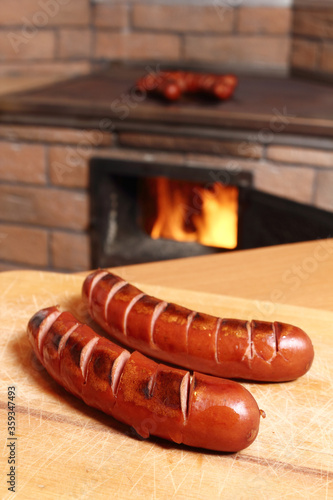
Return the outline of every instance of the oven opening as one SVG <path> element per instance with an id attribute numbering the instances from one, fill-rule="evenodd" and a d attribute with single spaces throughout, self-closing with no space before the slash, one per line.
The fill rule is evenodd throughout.
<path id="1" fill-rule="evenodd" d="M 97 158 L 90 161 L 91 235 L 92 262 L 94 267 L 108 267 L 203 255 L 234 250 L 238 247 L 242 201 L 245 190 L 252 186 L 252 175 L 247 172 L 213 170 L 198 166 L 192 167 L 169 164 L 156 164 L 145 162 L 125 161 Z"/>
<path id="2" fill-rule="evenodd" d="M 238 220 L 238 203 L 239 191 L 236 186 L 228 186 L 218 182 L 203 183 L 172 179 L 165 177 L 143 178 L 140 184 L 140 208 L 142 220 L 142 226 L 146 232 L 153 240 L 162 239 L 172 240 L 180 242 L 196 242 L 205 246 L 223 249 L 233 249 L 237 248 Z"/>
<path id="3" fill-rule="evenodd" d="M 92 268 L 110 267 L 195 256 L 326 238 L 332 236 L 333 213 L 253 189 L 253 177 L 249 172 L 236 170 L 227 171 L 208 169 L 204 166 L 185 166 L 147 162 L 94 158 L 90 163 L 90 183 L 91 223 L 90 232 Z"/>

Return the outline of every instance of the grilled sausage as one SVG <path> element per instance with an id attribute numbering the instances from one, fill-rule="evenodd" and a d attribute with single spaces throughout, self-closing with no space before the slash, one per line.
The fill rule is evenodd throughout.
<path id="1" fill-rule="evenodd" d="M 166 99 L 170 101 L 174 101 L 178 100 L 181 96 L 181 89 L 178 84 L 174 79 L 169 79 L 162 73 L 160 74 L 152 75 L 150 74 L 143 77 L 136 82 L 136 86 L 139 90 L 143 91 L 147 91 L 151 93 L 161 95 Z"/>
<path id="2" fill-rule="evenodd" d="M 234 91 L 238 81 L 234 75 L 219 75 L 211 74 L 189 73 L 185 73 L 183 77 L 185 82 L 185 92 L 194 93 L 201 93 L 212 96 L 221 100 L 230 98 Z"/>
<path id="3" fill-rule="evenodd" d="M 181 71 L 164 71 L 154 74 L 148 74 L 141 78 L 136 82 L 136 86 L 142 91 L 147 91 L 161 95 L 168 100 L 173 101 L 178 100 L 182 94 L 192 94 L 199 93 L 209 95 L 221 100 L 227 99 L 231 97 L 238 83 L 238 78 L 234 75 L 225 75 L 205 74 L 193 72 Z"/>
<path id="4" fill-rule="evenodd" d="M 29 321 L 27 330 L 30 341 L 38 358 L 50 375 L 66 389 L 89 405 L 100 410 L 129 425 L 134 427 L 138 434 L 145 438 L 152 434 L 178 443 L 221 451 L 236 452 L 249 446 L 255 439 L 259 430 L 260 411 L 252 395 L 239 383 L 196 373 L 191 376 L 189 372 L 155 363 L 138 352 L 130 353 L 107 339 L 98 335 L 89 327 L 81 323 L 69 312 L 62 312 L 56 307 L 50 307 L 37 312 Z"/>
<path id="5" fill-rule="evenodd" d="M 82 292 L 83 300 L 93 319 L 113 337 L 124 344 L 152 357 L 190 369 L 221 377 L 276 382 L 288 381 L 300 377 L 308 371 L 313 361 L 314 353 L 311 341 L 306 333 L 298 327 L 278 322 L 250 321 L 218 318 L 207 314 L 195 312 L 173 303 L 167 303 L 145 294 L 119 277 L 104 270 L 99 270 L 90 274 L 84 282 Z"/>

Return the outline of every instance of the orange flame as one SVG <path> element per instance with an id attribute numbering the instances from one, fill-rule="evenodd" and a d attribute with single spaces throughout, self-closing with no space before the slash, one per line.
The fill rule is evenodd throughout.
<path id="1" fill-rule="evenodd" d="M 189 182 L 172 180 L 165 178 L 148 179 L 150 187 L 156 198 L 156 217 L 149 232 L 153 239 L 164 238 L 180 241 L 197 242 L 207 246 L 232 249 L 237 246 L 238 208 L 238 188 L 231 186 L 225 186 L 219 183 L 215 183 L 207 187 L 201 184 Z"/>

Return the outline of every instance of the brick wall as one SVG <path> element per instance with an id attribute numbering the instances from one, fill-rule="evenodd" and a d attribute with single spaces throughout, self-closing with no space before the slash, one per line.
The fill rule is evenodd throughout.
<path id="1" fill-rule="evenodd" d="M 86 72 L 109 61 L 116 60 L 188 62 L 192 64 L 213 63 L 231 69 L 286 73 L 289 66 L 291 14 L 290 7 L 246 7 L 244 2 L 211 2 L 193 5 L 173 2 L 172 6 L 166 0 L 157 4 L 143 0 L 104 1 L 80 0 L 1 0 L 0 35 L 0 75 L 18 73 L 60 74 L 68 75 Z M 235 9 L 227 5 L 238 5 Z"/>
<path id="2" fill-rule="evenodd" d="M 200 164 L 221 170 L 231 166 L 254 173 L 255 188 L 333 211 L 332 191 L 333 187 L 333 150 L 324 145 L 292 147 L 286 144 L 263 144 L 259 141 L 224 139 L 128 132 L 116 134 L 93 129 L 84 130 L 49 127 L 0 125 L 0 270 L 24 267 L 68 271 L 77 271 L 90 268 L 88 165 L 92 155 L 194 166 Z M 0 35 L 0 74 L 46 74 L 69 75 L 86 72 L 106 62 L 119 59 L 135 61 L 167 61 L 195 63 L 214 63 L 237 69 L 286 73 L 289 69 L 291 13 L 290 7 L 246 7 L 244 2 L 230 2 L 239 7 L 226 8 L 227 2 L 213 2 L 205 6 L 177 3 L 125 0 L 121 1 L 63 0 L 1 0 Z M 329 72 L 332 62 L 330 17 L 323 17 L 320 9 L 316 9 L 316 30 L 306 19 L 308 8 L 297 8 L 294 24 L 292 66 L 301 68 L 308 65 L 317 70 Z M 325 38 L 317 25 L 325 24 Z"/>
<path id="3" fill-rule="evenodd" d="M 89 208 L 87 164 L 92 147 L 103 150 L 112 145 L 113 139 L 112 134 L 103 132 L 38 127 L 0 125 L 0 270 L 23 266 L 45 269 L 64 269 L 75 270 L 88 269 L 90 265 L 90 252 L 88 232 L 89 226 Z"/>
<path id="4" fill-rule="evenodd" d="M 292 147 L 279 138 L 279 144 L 260 142 L 253 133 L 247 138 L 209 138 L 148 133 L 128 132 L 111 133 L 93 129 L 84 130 L 34 126 L 0 125 L 0 271 L 21 268 L 48 269 L 62 271 L 75 271 L 91 269 L 89 229 L 90 219 L 89 214 L 88 173 L 90 157 L 97 156 L 161 163 L 170 163 L 192 167 L 203 165 L 208 169 L 236 169 L 253 172 L 255 187 L 263 191 L 333 211 L 333 147 L 327 148 L 327 141 L 317 145 Z"/>
<path id="5" fill-rule="evenodd" d="M 333 79 L 333 6 L 332 2 L 324 2 L 318 1 L 311 5 L 305 1 L 306 6 L 296 6 L 294 11 L 293 22 L 293 36 L 291 62 L 292 67 L 295 72 L 301 72 L 302 74 L 326 78 Z"/>

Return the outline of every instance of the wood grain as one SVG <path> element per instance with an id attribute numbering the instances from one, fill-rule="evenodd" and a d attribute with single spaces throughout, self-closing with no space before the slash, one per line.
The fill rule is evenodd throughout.
<path id="1" fill-rule="evenodd" d="M 281 245 L 264 248 L 174 260 L 122 267 L 117 268 L 119 273 L 128 281 L 137 280 L 157 287 L 162 286 L 185 289 L 190 291 L 214 293 L 258 301 L 258 305 L 263 319 L 270 313 L 274 312 L 275 305 L 280 303 L 333 311 L 333 239 L 325 239 L 311 242 Z"/>
<path id="2" fill-rule="evenodd" d="M 3 470 L 8 471 L 6 441 L 7 386 L 15 385 L 17 390 L 16 409 L 18 448 L 17 498 L 87 498 L 202 499 L 211 498 L 236 499 L 262 498 L 279 499 L 284 495 L 288 498 L 333 498 L 333 460 L 333 402 L 332 395 L 333 311 L 298 306 L 291 304 L 277 304 L 271 314 L 266 314 L 264 319 L 277 319 L 296 324 L 305 329 L 312 338 L 315 349 L 315 360 L 310 372 L 299 380 L 283 384 L 243 384 L 252 392 L 260 407 L 266 411 L 267 418 L 262 420 L 259 436 L 250 448 L 235 454 L 223 454 L 198 450 L 176 445 L 156 438 L 141 440 L 128 427 L 97 411 L 90 408 L 58 386 L 35 360 L 25 332 L 27 322 L 37 309 L 57 303 L 70 310 L 82 320 L 88 318 L 80 303 L 80 290 L 84 276 L 27 271 L 13 271 L 0 274 L 1 360 L 1 395 L 0 399 L 2 451 L 1 460 Z M 136 284 L 148 292 L 168 300 L 172 300 L 201 311 L 223 316 L 249 318 L 261 316 L 256 299 L 229 296 L 213 291 L 190 290 L 178 285 L 174 287 L 150 284 L 139 278 L 140 273 L 152 265 L 118 269 L 133 277 Z M 160 263 L 160 275 L 170 282 L 170 264 Z M 11 498 L 3 478 L 0 488 L 1 498 Z M 191 269 L 200 275 L 204 274 L 205 266 L 195 267 Z M 174 280 L 182 280 L 174 272 Z"/>

